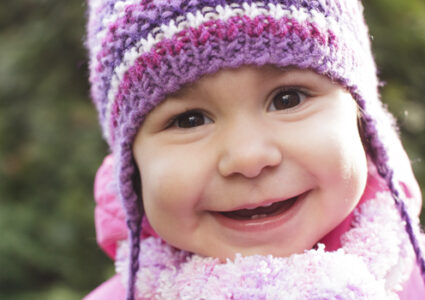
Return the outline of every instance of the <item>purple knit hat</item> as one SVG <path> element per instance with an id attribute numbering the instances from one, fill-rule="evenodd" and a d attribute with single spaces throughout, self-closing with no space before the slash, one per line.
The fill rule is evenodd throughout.
<path id="1" fill-rule="evenodd" d="M 402 199 L 406 197 L 400 184 L 397 162 L 401 147 L 390 116 L 383 107 L 379 99 L 375 64 L 372 56 L 368 32 L 363 16 L 361 3 L 356 0 L 265 0 L 261 1 L 239 0 L 89 0 L 88 43 L 90 55 L 90 77 L 92 98 L 98 110 L 104 136 L 115 156 L 121 198 L 126 214 L 131 243 L 131 257 L 128 298 L 133 300 L 135 274 L 138 268 L 139 240 L 143 211 L 137 172 L 132 153 L 133 142 L 146 114 L 155 107 L 169 94 L 178 90 L 185 84 L 197 81 L 202 75 L 214 73 L 223 68 L 235 68 L 247 64 L 259 66 L 270 64 L 280 67 L 294 66 L 303 69 L 311 69 L 338 82 L 350 92 L 362 110 L 362 131 L 368 153 L 391 190 L 397 208 L 406 224 L 406 228 L 414 248 L 423 278 L 425 278 L 425 265 L 417 238 L 418 233 L 412 223 Z"/>

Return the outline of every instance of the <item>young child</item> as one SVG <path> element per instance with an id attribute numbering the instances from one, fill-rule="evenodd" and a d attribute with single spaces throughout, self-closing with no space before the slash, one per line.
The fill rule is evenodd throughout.
<path id="1" fill-rule="evenodd" d="M 376 71 L 361 5 L 357 0 L 206 1 L 196 0 L 161 1 L 157 0 L 90 0 L 89 5 L 88 40 L 92 96 L 98 109 L 104 135 L 113 153 L 106 158 L 97 175 L 95 185 L 97 238 L 100 245 L 116 262 L 117 275 L 90 294 L 86 299 L 419 299 L 424 297 L 425 264 L 421 247 L 423 240 L 418 223 L 421 197 L 408 160 L 395 131 L 392 118 L 379 101 Z"/>

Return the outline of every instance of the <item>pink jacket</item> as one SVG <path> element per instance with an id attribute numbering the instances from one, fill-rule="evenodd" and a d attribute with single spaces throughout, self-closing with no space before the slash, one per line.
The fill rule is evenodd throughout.
<path id="1" fill-rule="evenodd" d="M 117 248 L 117 242 L 127 239 L 127 232 L 124 214 L 117 198 L 117 193 L 116 186 L 113 185 L 113 159 L 109 155 L 104 161 L 97 174 L 95 182 L 95 198 L 96 202 L 95 215 L 95 222 L 97 238 L 97 242 L 107 255 L 115 259 Z M 105 282 L 83 299 L 86 300 L 118 300 L 125 299 L 125 294 L 126 290 L 119 275 L 112 276 L 112 278 Z M 409 299 L 425 299 L 425 288 L 420 275 L 419 269 L 416 265 L 411 274 L 409 279 L 405 282 L 403 290 L 399 293 L 400 299 L 404 300 Z M 330 251 L 338 249 L 340 246 L 339 237 L 350 228 L 353 215 L 351 214 L 347 219 L 320 241 L 326 245 L 326 250 Z M 373 199 L 376 193 L 387 188 L 377 177 L 369 176 L 368 183 L 364 194 L 359 204 L 363 203 L 369 199 Z M 410 185 L 405 185 L 406 195 L 416 200 L 417 193 L 416 182 L 409 173 Z M 142 236 L 157 236 L 146 220 L 144 220 Z M 420 200 L 413 204 L 415 212 L 419 213 L 420 209 Z"/>

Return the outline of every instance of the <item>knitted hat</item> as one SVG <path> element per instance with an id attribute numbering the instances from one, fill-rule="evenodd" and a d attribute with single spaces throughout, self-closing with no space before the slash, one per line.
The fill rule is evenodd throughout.
<path id="1" fill-rule="evenodd" d="M 378 82 L 367 29 L 363 16 L 361 3 L 356 0 L 265 0 L 261 1 L 241 0 L 89 0 L 88 43 L 90 55 L 90 77 L 92 98 L 98 110 L 104 136 L 113 152 L 117 164 L 116 175 L 130 233 L 131 253 L 128 299 L 133 299 L 135 274 L 138 268 L 139 240 L 143 211 L 137 170 L 132 153 L 132 144 L 145 116 L 169 94 L 177 91 L 185 84 L 194 82 L 204 75 L 214 73 L 223 68 L 235 68 L 246 64 L 258 66 L 270 64 L 280 67 L 292 66 L 303 69 L 311 69 L 339 83 L 348 90 L 361 108 L 362 134 L 366 143 L 367 152 L 391 190 L 397 208 L 406 224 L 406 229 L 413 245 L 422 274 L 425 279 L 425 265 L 417 238 L 418 231 L 412 224 L 403 200 L 406 196 L 399 179 L 411 171 L 405 162 L 400 163 L 400 153 L 404 154 L 391 117 L 382 106 L 377 90 Z"/>

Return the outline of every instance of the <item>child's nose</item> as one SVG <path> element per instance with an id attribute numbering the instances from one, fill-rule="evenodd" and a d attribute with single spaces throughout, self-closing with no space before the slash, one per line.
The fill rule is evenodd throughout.
<path id="1" fill-rule="evenodd" d="M 250 130 L 248 127 L 243 130 L 234 130 L 231 134 L 227 134 L 222 148 L 222 152 L 218 164 L 219 173 L 223 176 L 228 176 L 238 174 L 248 178 L 253 178 L 259 176 L 264 169 L 273 167 L 279 165 L 282 160 L 282 154 L 279 145 L 273 136 L 273 133 L 265 133 L 260 130 Z"/>

